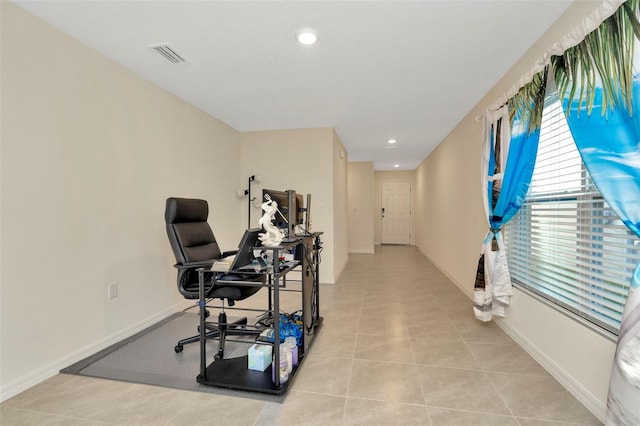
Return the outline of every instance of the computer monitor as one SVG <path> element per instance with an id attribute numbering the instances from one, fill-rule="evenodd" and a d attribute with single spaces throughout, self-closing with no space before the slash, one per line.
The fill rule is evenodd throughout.
<path id="1" fill-rule="evenodd" d="M 311 232 L 311 194 L 307 194 L 306 199 L 306 204 L 304 209 L 305 213 L 305 218 L 304 222 L 305 226 L 305 230 L 306 234 Z"/>
<path id="2" fill-rule="evenodd" d="M 304 207 L 304 198 L 302 194 L 297 194 L 296 192 L 296 205 L 295 224 L 298 225 L 302 225 L 304 222 L 304 213 L 306 210 Z"/>
<path id="3" fill-rule="evenodd" d="M 255 258 L 254 253 L 254 248 L 261 246 L 259 238 L 259 234 L 262 232 L 262 228 L 253 228 L 246 230 L 238 246 L 238 251 L 231 266 L 231 270 L 241 270 L 252 265 Z"/>
<path id="4" fill-rule="evenodd" d="M 263 189 L 263 202 L 270 200 L 277 202 L 278 210 L 274 217 L 273 221 L 275 226 L 282 228 L 287 228 L 288 216 L 288 201 L 289 197 L 287 192 L 283 191 L 267 189 Z"/>
<path id="5" fill-rule="evenodd" d="M 272 199 L 278 204 L 278 213 L 276 213 L 273 224 L 287 231 L 287 236 L 291 236 L 295 235 L 295 227 L 306 224 L 305 229 L 308 233 L 310 221 L 310 194 L 307 194 L 307 205 L 305 208 L 304 198 L 304 194 L 299 194 L 292 190 L 283 191 L 279 190 L 263 189 L 263 200 Z"/>

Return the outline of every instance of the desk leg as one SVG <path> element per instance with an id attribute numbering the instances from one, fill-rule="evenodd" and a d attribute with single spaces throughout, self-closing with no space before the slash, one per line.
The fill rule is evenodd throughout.
<path id="1" fill-rule="evenodd" d="M 268 316 L 269 320 L 274 318 L 273 309 L 273 278 L 271 274 L 269 274 L 268 277 L 268 287 L 267 285 L 268 293 L 268 310 L 269 308 Z"/>
<path id="2" fill-rule="evenodd" d="M 274 345 L 273 350 L 274 358 L 272 364 L 272 369 L 275 369 L 273 374 L 274 380 L 274 384 L 276 389 L 280 388 L 280 374 L 279 369 L 280 361 L 279 357 L 280 353 L 280 338 L 279 315 L 279 276 L 280 272 L 279 265 L 279 256 L 278 249 L 274 249 L 273 254 L 273 266 L 274 270 L 273 279 L 273 285 L 271 286 L 273 289 L 274 315 L 273 319 L 274 331 Z"/>
<path id="3" fill-rule="evenodd" d="M 317 236 L 314 241 L 313 254 L 313 259 L 314 263 L 313 267 L 314 273 L 314 279 L 313 286 L 315 294 L 315 309 L 313 315 L 314 325 L 318 327 L 320 320 L 320 312 L 319 303 L 320 299 L 319 294 L 319 253 L 321 246 L 321 241 L 319 236 Z"/>
<path id="4" fill-rule="evenodd" d="M 204 269 L 198 269 L 199 285 L 199 319 L 200 325 L 199 329 L 200 337 L 200 377 L 206 381 L 206 302 L 205 297 L 204 274 Z"/>

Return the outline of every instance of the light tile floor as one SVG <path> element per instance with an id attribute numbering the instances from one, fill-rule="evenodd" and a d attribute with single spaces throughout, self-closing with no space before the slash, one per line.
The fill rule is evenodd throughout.
<path id="1" fill-rule="evenodd" d="M 0 422 L 1 426 L 50 425 L 80 426 L 107 425 L 478 425 L 548 426 L 573 425 L 599 425 L 599 421 L 493 323 L 483 324 L 474 320 L 469 299 L 414 247 L 378 246 L 375 255 L 352 255 L 337 285 L 321 285 L 320 309 L 325 322 L 283 404 L 278 403 L 67 375 L 58 375 L 0 404 Z"/>

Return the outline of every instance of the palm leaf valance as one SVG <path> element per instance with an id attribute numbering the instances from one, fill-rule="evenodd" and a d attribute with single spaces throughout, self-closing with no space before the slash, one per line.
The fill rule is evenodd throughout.
<path id="1" fill-rule="evenodd" d="M 537 129 L 541 122 L 548 71 L 548 66 L 543 71 L 536 73 L 531 81 L 520 89 L 517 94 L 508 101 L 508 107 L 510 114 L 510 119 L 512 124 L 517 112 L 520 112 L 520 118 L 527 127 L 530 134 Z"/>
<path id="2" fill-rule="evenodd" d="M 560 97 L 564 97 L 568 91 L 569 104 L 577 98 L 579 102 L 586 104 L 588 114 L 590 114 L 594 103 L 596 85 L 599 79 L 602 86 L 603 113 L 617 105 L 622 105 L 632 114 L 633 57 L 635 41 L 640 38 L 640 23 L 639 18 L 640 0 L 629 0 L 620 6 L 614 14 L 602 22 L 599 27 L 587 35 L 582 42 L 568 49 L 560 56 L 551 56 L 550 64 L 544 71 L 539 73 L 512 98 L 508 102 L 510 111 L 517 110 L 522 113 L 522 118 L 530 123 L 529 131 L 538 130 L 542 108 L 540 93 L 544 93 L 547 72 L 553 72 Z"/>

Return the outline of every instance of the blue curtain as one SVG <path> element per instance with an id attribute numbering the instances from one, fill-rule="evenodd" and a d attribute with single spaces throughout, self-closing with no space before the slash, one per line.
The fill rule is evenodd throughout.
<path id="1" fill-rule="evenodd" d="M 529 188 L 535 164 L 540 133 L 539 129 L 529 133 L 525 124 L 517 113 L 512 129 L 505 172 L 501 184 L 500 194 L 494 206 L 489 202 L 489 221 L 491 229 L 499 229 L 511 219 L 521 207 Z"/>
<path id="2" fill-rule="evenodd" d="M 606 201 L 631 231 L 640 237 L 640 77 L 636 75 L 633 82 L 632 112 L 621 101 L 612 109 L 602 112 L 602 88 L 597 88 L 592 113 L 588 114 L 584 102 L 574 101 L 569 105 L 566 94 L 563 101 L 570 129 L 583 161 L 593 180 Z M 607 424 L 618 425 L 640 425 L 640 266 L 634 272 L 618 338 L 618 344 L 611 376 L 607 407 Z"/>
<path id="3" fill-rule="evenodd" d="M 490 321 L 494 315 L 504 317 L 506 308 L 510 303 L 512 289 L 501 229 L 517 212 L 521 206 L 528 191 L 535 164 L 540 133 L 539 126 L 532 126 L 539 130 L 529 132 L 529 123 L 517 113 L 511 125 L 508 107 L 504 106 L 499 111 L 485 113 L 485 128 L 483 134 L 484 142 L 482 172 L 483 194 L 489 227 L 489 231 L 484 239 L 474 287 L 474 313 L 477 320 Z"/>

